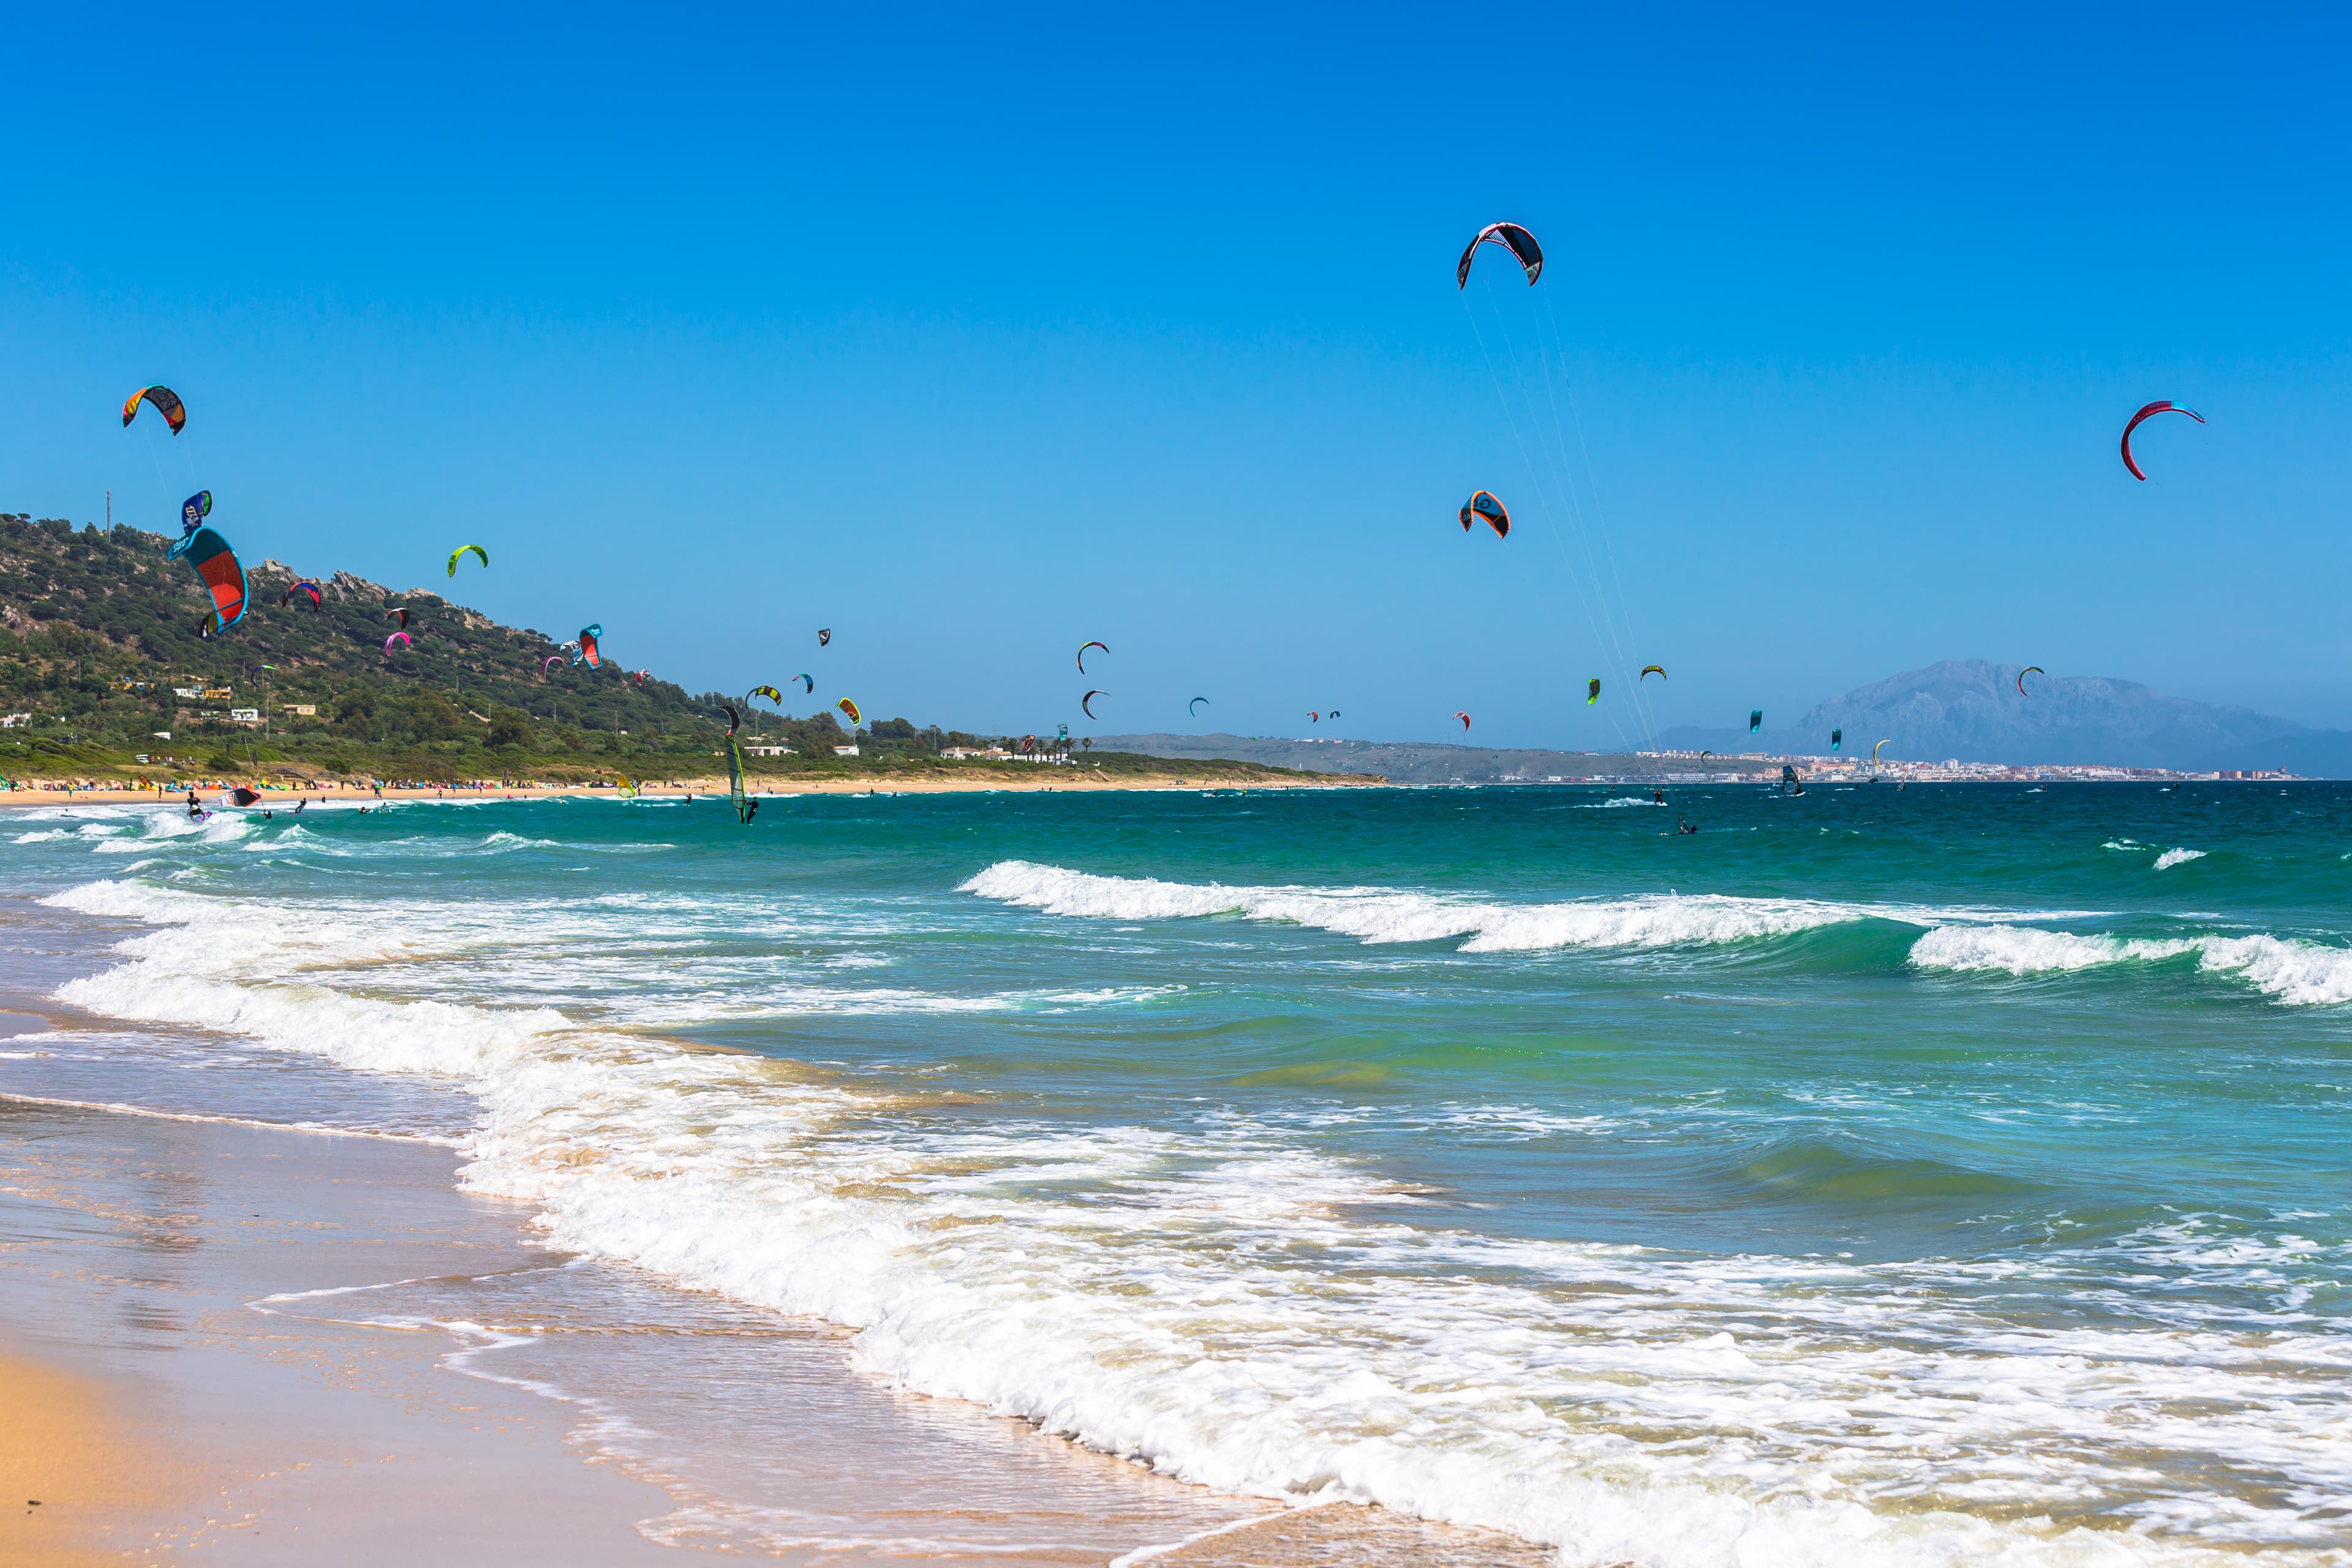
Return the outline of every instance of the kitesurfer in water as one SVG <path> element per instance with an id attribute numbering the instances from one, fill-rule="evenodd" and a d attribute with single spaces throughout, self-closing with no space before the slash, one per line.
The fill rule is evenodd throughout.
<path id="1" fill-rule="evenodd" d="M 187 807 L 189 816 L 193 819 L 199 819 L 204 814 L 196 792 L 191 788 L 187 793 Z"/>
<path id="2" fill-rule="evenodd" d="M 1664 834 L 1660 836 L 1678 836 L 1696 835 L 1699 828 L 1685 820 L 1678 813 L 1676 828 L 1670 834 Z"/>

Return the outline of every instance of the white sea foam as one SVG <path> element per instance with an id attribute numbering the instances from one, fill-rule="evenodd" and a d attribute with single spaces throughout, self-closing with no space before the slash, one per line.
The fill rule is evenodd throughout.
<path id="1" fill-rule="evenodd" d="M 2167 850 L 2154 861 L 2154 869 L 2162 870 L 2175 866 L 2204 858 L 2208 851 L 2179 847 Z"/>
<path id="2" fill-rule="evenodd" d="M 2104 934 L 2079 934 L 2010 925 L 1944 926 L 1927 932 L 1911 947 L 1909 962 L 1919 968 L 1968 972 L 1999 971 L 2021 977 L 2197 956 L 2200 972 L 2242 978 L 2279 1002 L 2295 1006 L 2352 1002 L 2352 950 L 2260 934 L 2242 937 L 2202 936 L 2179 939 L 2127 939 Z"/>
<path id="3" fill-rule="evenodd" d="M 1576 809 L 1607 809 L 1627 807 L 1644 807 L 1663 805 L 1664 803 L 1643 797 L 1612 797 L 1604 802 L 1580 805 Z"/>
<path id="4" fill-rule="evenodd" d="M 2000 918 L 1996 911 L 1844 903 L 1809 900 L 1669 894 L 1517 906 L 1390 889 L 1205 885 L 1097 875 L 1023 861 L 995 863 L 961 886 L 963 891 L 1060 916 L 1129 921 L 1234 915 L 1327 930 L 1376 944 L 1461 939 L 1464 952 L 1536 951 L 1562 948 L 1643 948 L 1742 942 L 1875 918 L 1921 925 L 1940 921 Z"/>
<path id="5" fill-rule="evenodd" d="M 124 963 L 59 994 L 91 1010 L 223 1028 L 359 1067 L 447 1074 L 480 1103 L 467 1185 L 538 1205 L 551 1242 L 751 1303 L 851 1326 L 863 1366 L 908 1388 L 974 1401 L 1200 1484 L 1273 1497 L 1367 1500 L 1559 1544 L 1564 1563 L 1817 1568 L 2246 1562 L 2224 1549 L 2250 1540 L 2307 1556 L 2336 1537 L 2303 1502 L 2352 1488 L 2352 1458 L 2339 1440 L 2348 1357 L 2340 1339 L 2294 1327 L 2251 1337 L 2121 1319 L 2050 1325 L 1974 1302 L 2000 1265 L 1665 1254 L 1631 1246 L 1500 1238 L 1399 1223 L 1394 1184 L 1236 1110 L 1210 1136 L 919 1111 L 794 1066 L 573 1027 L 562 1013 L 357 996 L 325 980 L 334 963 L 381 988 L 402 958 L 473 953 L 499 925 L 542 939 L 565 919 L 697 928 L 697 911 L 633 905 L 290 910 L 132 884 L 101 883 L 52 898 L 57 905 L 159 923 L 124 946 Z M 2154 1532 L 2052 1525 L 2157 1465 L 2279 1477 L 2263 1494 L 2170 1492 L 2132 1515 Z M 1234 891 L 1095 878 L 1022 887 L 1062 900 L 1153 901 L 1153 914 L 1238 910 Z M 1244 889 L 1277 920 L 1374 909 L 1367 940 L 1393 941 L 1415 895 Z M 1524 1107 L 1447 1106 L 1448 1116 L 1507 1137 L 1596 1135 L 1608 1130 Z M 2228 1251 L 2225 1266 L 2254 1268 L 2310 1244 L 2284 1231 L 2244 1243 L 2183 1225 L 2147 1247 Z M 1457 921 L 1464 906 L 1424 898 L 1401 929 Z M 1610 931 L 1685 929 L 1654 912 Z M 2242 971 L 2279 958 L 2248 946 Z"/>
<path id="6" fill-rule="evenodd" d="M 2019 926 L 1941 926 L 1924 934 L 1913 944 L 1908 959 L 1916 967 L 1958 971 L 2001 971 L 2016 976 L 2076 971 L 2125 963 L 2161 961 L 2196 952 L 2198 943 L 2189 940 L 2128 940 L 2105 935 L 2084 935 Z"/>

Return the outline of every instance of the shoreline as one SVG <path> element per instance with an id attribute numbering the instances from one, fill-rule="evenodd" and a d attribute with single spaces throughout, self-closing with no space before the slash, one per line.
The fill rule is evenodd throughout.
<path id="1" fill-rule="evenodd" d="M 752 797 L 807 795 L 873 795 L 991 793 L 1188 793 L 1204 790 L 1242 792 L 1389 788 L 1387 782 L 1336 777 L 1233 781 L 1212 777 L 1139 780 L 1085 776 L 1073 769 L 1070 775 L 1047 779 L 895 779 L 878 777 L 761 783 L 746 793 Z M 630 795 L 610 786 L 575 784 L 424 787 L 269 789 L 250 811 L 307 797 L 318 801 L 370 804 L 377 800 L 442 800 L 473 802 L 566 798 L 653 799 L 727 795 L 728 781 L 719 778 L 640 786 Z M 236 785 L 232 779 L 168 789 L 30 787 L 0 792 L 0 808 L 73 804 L 184 805 L 189 788 L 203 795 Z"/>
<path id="2" fill-rule="evenodd" d="M 676 1562 L 679 1551 L 847 1563 L 1137 1564 L 1214 1568 L 1330 1563 L 1538 1568 L 1555 1554 L 1513 1539 L 1342 1504 L 1300 1508 L 1192 1486 L 969 1403 L 900 1391 L 855 1368 L 850 1331 L 677 1288 L 643 1270 L 554 1251 L 538 1237 L 531 1206 L 460 1189 L 466 1153 L 445 1137 L 265 1121 L 224 1112 L 299 1073 L 331 1094 L 344 1077 L 363 1097 L 382 1079 L 265 1053 L 198 1058 L 206 1099 L 121 1049 L 122 1026 L 19 991 L 0 1013 L 0 1220 L 16 1242 L 0 1256 L 1 1472 L 26 1481 L 0 1558 L 61 1567 L 229 1549 L 242 1563 L 558 1561 L 591 1564 Z M 110 959 L 118 926 L 44 921 L 50 974 Z"/>

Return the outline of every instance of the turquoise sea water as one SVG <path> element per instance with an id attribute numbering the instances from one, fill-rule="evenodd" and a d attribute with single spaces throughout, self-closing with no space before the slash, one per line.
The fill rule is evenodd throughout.
<path id="1" fill-rule="evenodd" d="M 2325 785 L 1822 787 L 1792 800 L 1751 788 L 1676 789 L 1664 811 L 1631 792 L 1587 788 L 772 799 L 746 828 L 718 801 L 426 804 L 187 821 L 173 810 L 47 807 L 0 821 L 0 873 L 9 892 L 123 929 L 55 994 L 80 1009 L 173 1029 L 178 1053 L 273 1053 L 303 1069 L 278 1119 L 444 1119 L 470 1152 L 469 1184 L 535 1204 L 551 1241 L 707 1292 L 854 1327 L 863 1366 L 910 1389 L 977 1400 L 1191 1480 L 1239 1491 L 1350 1497 L 1556 1542 L 1570 1563 L 2352 1562 L 2352 790 Z"/>

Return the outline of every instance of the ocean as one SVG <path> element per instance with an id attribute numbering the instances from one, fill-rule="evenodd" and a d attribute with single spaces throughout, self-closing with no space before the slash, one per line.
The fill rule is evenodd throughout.
<path id="1" fill-rule="evenodd" d="M 176 808 L 47 805 L 0 816 L 0 886 L 13 928 L 53 931 L 16 981 L 108 1026 L 77 1036 L 89 1098 L 456 1142 L 467 1189 L 525 1204 L 551 1247 L 626 1271 L 639 1314 L 782 1316 L 836 1326 L 874 1385 L 977 1404 L 1203 1489 L 1304 1501 L 1339 1499 L 1516 1534 L 1581 1564 L 2352 1563 L 2352 787 L 2321 784 L 1818 786 L 1799 799 L 1729 785 L 1648 794 L 1591 787 L 770 798 L 747 827 L 719 799 L 422 803 L 187 820 Z M 750 1393 L 767 1373 L 741 1354 L 726 1373 Z"/>

